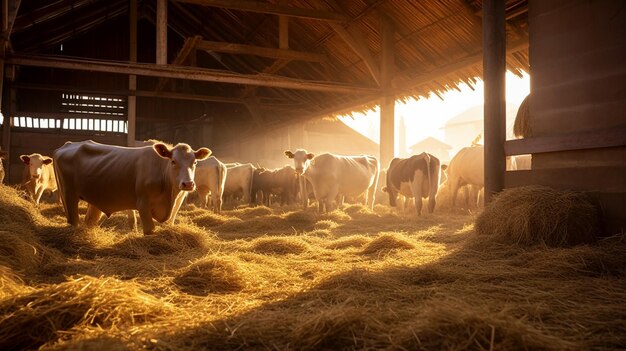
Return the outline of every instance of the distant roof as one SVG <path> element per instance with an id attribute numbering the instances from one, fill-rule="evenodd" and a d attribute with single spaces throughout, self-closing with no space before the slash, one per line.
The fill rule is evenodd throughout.
<path id="1" fill-rule="evenodd" d="M 306 123 L 305 130 L 309 132 L 341 136 L 341 135 L 348 136 L 355 138 L 366 144 L 371 146 L 376 149 L 378 148 L 378 144 L 373 141 L 360 133 L 351 128 L 339 120 L 323 119 L 317 120 L 312 120 Z"/>
<path id="2" fill-rule="evenodd" d="M 483 105 L 477 105 L 472 107 L 471 107 L 452 118 L 447 121 L 442 129 L 444 129 L 451 126 L 480 121 L 482 121 L 484 117 L 483 111 L 484 107 Z M 506 103 L 507 118 L 514 118 L 515 114 L 517 111 L 518 106 L 514 104 Z"/>
<path id="3" fill-rule="evenodd" d="M 448 150 L 452 149 L 452 146 L 436 138 L 432 137 L 428 137 L 408 147 L 412 150 L 417 149 L 425 150 L 424 149 L 442 148 L 446 150 Z"/>

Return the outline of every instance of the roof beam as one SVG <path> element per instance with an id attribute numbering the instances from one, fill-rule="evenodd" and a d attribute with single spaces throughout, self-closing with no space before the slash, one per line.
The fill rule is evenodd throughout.
<path id="1" fill-rule="evenodd" d="M 288 49 L 276 48 L 271 48 L 255 46 L 241 44 L 210 41 L 202 41 L 198 43 L 198 49 L 217 52 L 233 54 L 252 55 L 271 58 L 280 59 L 305 61 L 314 62 L 323 62 L 327 60 L 327 56 L 323 54 L 303 52 Z"/>
<path id="2" fill-rule="evenodd" d="M 270 14 L 309 19 L 326 21 L 331 22 L 347 22 L 349 18 L 339 13 L 328 11 L 293 7 L 281 5 L 276 5 L 266 2 L 247 0 L 174 0 L 174 1 L 227 9 L 236 10 L 259 13 Z"/>
<path id="3" fill-rule="evenodd" d="M 172 65 L 179 66 L 184 64 L 184 63 L 195 50 L 199 41 L 200 41 L 202 37 L 198 35 L 197 36 L 186 38 L 182 47 L 178 53 L 175 59 L 173 60 Z M 160 92 L 165 87 L 169 80 L 168 78 L 160 78 L 155 90 Z"/>
<path id="4" fill-rule="evenodd" d="M 333 29 L 343 40 L 363 61 L 373 77 L 377 84 L 380 84 L 380 71 L 376 62 L 365 42 L 362 38 L 362 35 L 352 35 L 349 31 L 339 24 L 331 23 L 330 25 Z"/>
<path id="5" fill-rule="evenodd" d="M 183 79 L 223 83 L 264 86 L 268 87 L 329 92 L 351 94 L 376 94 L 380 92 L 379 88 L 350 85 L 336 82 L 313 81 L 268 75 L 249 75 L 202 68 L 182 67 L 178 66 L 137 63 L 103 61 L 30 55 L 19 55 L 15 54 L 7 57 L 6 63 L 19 65 L 88 71 L 122 74 L 130 74 L 154 77 L 162 77 L 174 79 Z"/>

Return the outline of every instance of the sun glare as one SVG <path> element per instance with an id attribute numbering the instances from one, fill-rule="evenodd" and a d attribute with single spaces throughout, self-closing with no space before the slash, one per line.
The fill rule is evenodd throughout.
<path id="1" fill-rule="evenodd" d="M 398 154 L 400 134 L 404 132 L 407 146 L 429 137 L 433 137 L 450 144 L 454 142 L 446 139 L 443 127 L 448 121 L 473 108 L 482 106 L 484 101 L 484 89 L 482 80 L 479 80 L 473 87 L 463 84 L 459 86 L 460 91 L 452 90 L 443 94 L 442 99 L 432 93 L 429 98 L 416 100 L 412 99 L 406 103 L 397 102 L 395 106 L 396 126 L 396 152 Z M 348 126 L 379 144 L 380 131 L 379 108 L 375 110 L 364 114 L 355 114 L 351 116 L 342 116 L 338 118 Z M 506 94 L 507 106 L 514 107 L 515 112 L 530 89 L 530 77 L 526 74 L 521 78 L 507 71 L 506 78 Z"/>

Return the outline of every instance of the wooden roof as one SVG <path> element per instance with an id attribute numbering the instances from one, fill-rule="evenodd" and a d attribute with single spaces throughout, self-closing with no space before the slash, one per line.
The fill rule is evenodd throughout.
<path id="1" fill-rule="evenodd" d="M 436 94 L 455 88 L 462 82 L 472 85 L 482 72 L 481 0 L 275 0 L 263 1 L 241 0 L 169 0 L 167 22 L 168 29 L 167 65 L 155 65 L 157 9 L 156 0 L 138 0 L 138 63 L 129 62 L 129 0 L 23 0 L 8 2 L 19 5 L 12 28 L 7 63 L 21 65 L 26 72 L 33 66 L 40 70 L 89 72 L 98 79 L 67 79 L 64 83 L 78 90 L 104 90 L 109 93 L 128 93 L 126 74 L 138 74 L 138 96 L 203 101 L 215 118 L 225 118 L 236 123 L 253 121 L 258 125 L 269 126 L 309 117 L 367 110 L 376 105 L 381 96 L 392 93 L 399 99 Z M 527 0 L 507 0 L 507 65 L 515 73 L 528 70 Z M 384 23 L 393 28 L 393 74 L 388 83 L 381 69 Z M 16 82 L 38 89 L 51 84 L 50 79 L 38 82 L 34 73 Z M 101 78 L 116 73 L 124 79 L 106 84 Z"/>

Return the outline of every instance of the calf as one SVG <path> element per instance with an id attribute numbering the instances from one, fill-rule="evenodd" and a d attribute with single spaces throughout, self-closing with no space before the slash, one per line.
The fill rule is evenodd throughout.
<path id="1" fill-rule="evenodd" d="M 68 142 L 54 152 L 53 157 L 60 193 L 68 223 L 74 226 L 78 224 L 78 203 L 80 198 L 88 203 L 85 225 L 96 225 L 103 212 L 109 217 L 113 212 L 137 209 L 142 222 L 144 234 L 153 233 L 155 226 L 153 221 L 173 223 L 177 212 L 188 191 L 193 191 L 195 187 L 194 176 L 197 161 L 205 159 L 212 153 L 208 148 L 201 148 L 194 152 L 188 144 L 179 144 L 173 146 L 158 142 L 150 146 L 138 147 L 123 147 L 101 144 L 92 141 Z"/>
<path id="2" fill-rule="evenodd" d="M 47 190 L 54 192 L 57 190 L 57 185 L 54 168 L 52 164 L 53 160 L 52 158 L 36 153 L 29 155 L 21 155 L 20 158 L 25 165 L 24 175 L 25 175 L 24 184 L 28 192 L 35 203 L 39 204 L 42 194 Z"/>

